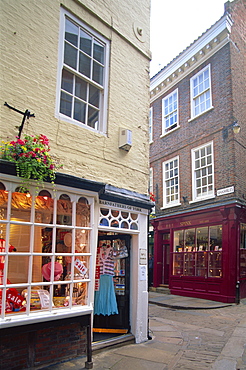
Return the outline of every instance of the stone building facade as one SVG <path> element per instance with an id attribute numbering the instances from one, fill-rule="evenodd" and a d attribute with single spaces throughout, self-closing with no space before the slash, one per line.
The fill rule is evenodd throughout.
<path id="1" fill-rule="evenodd" d="M 100 332 L 124 334 L 139 343 L 148 339 L 147 246 L 148 213 L 152 205 L 148 196 L 149 158 L 148 141 L 149 77 L 149 25 L 150 5 L 149 0 L 130 2 L 56 0 L 34 1 L 10 1 L 1 3 L 1 101 L 0 110 L 2 147 L 17 137 L 20 124 L 25 123 L 19 139 L 24 140 L 25 135 L 44 135 L 48 137 L 53 158 L 63 166 L 56 175 L 55 187 L 48 181 L 37 190 L 35 181 L 31 181 L 24 193 L 20 191 L 21 181 L 13 164 L 1 159 L 0 281 L 1 297 L 1 368 L 25 368 L 47 364 L 87 354 L 86 367 L 92 366 L 91 347 L 94 336 Z M 99 252 L 105 248 L 113 267 L 110 285 L 113 281 L 112 295 L 116 300 L 116 310 L 105 314 L 106 305 L 94 316 L 94 299 L 102 286 L 99 265 L 104 256 Z"/>

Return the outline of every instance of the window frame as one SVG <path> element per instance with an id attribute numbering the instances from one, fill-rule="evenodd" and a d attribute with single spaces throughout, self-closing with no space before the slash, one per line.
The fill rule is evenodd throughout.
<path id="1" fill-rule="evenodd" d="M 193 76 L 190 79 L 190 89 L 191 109 L 191 119 L 195 118 L 205 113 L 211 109 L 213 108 L 212 101 L 212 95 L 211 76 L 211 66 L 209 63 L 208 65 L 198 72 Z M 197 94 L 198 95 L 194 96 L 194 80 L 204 73 L 207 69 L 208 71 L 208 77 L 209 85 L 206 89 L 205 87 L 202 92 Z M 210 106 L 206 108 L 202 111 L 200 111 L 200 107 L 201 103 L 199 103 L 199 111 L 196 115 L 195 110 L 195 100 L 205 94 L 207 91 L 209 92 Z"/>
<path id="2" fill-rule="evenodd" d="M 178 92 L 178 88 L 177 88 L 162 99 L 162 135 L 160 136 L 164 136 L 172 132 L 180 127 L 179 124 L 179 109 Z M 176 93 L 177 95 L 177 108 L 172 110 L 171 112 L 168 112 L 168 114 L 165 114 L 165 101 L 170 99 Z M 174 114 L 174 112 L 177 112 L 177 121 L 171 125 L 168 126 L 168 128 L 166 128 L 166 119 L 168 116 L 169 118 L 171 114 Z"/>
<path id="3" fill-rule="evenodd" d="M 192 172 L 192 200 L 190 203 L 204 200 L 214 198 L 215 196 L 215 188 L 214 167 L 214 156 L 213 141 L 212 141 L 198 147 L 191 149 Z M 211 153 L 212 159 L 211 163 L 212 167 L 212 172 L 208 175 L 212 176 L 212 192 L 211 194 L 207 194 L 203 196 L 202 195 L 198 197 L 196 194 L 197 193 L 196 180 L 195 172 L 199 169 L 195 167 L 195 154 L 196 152 L 206 148 L 211 145 Z M 208 164 L 207 166 L 204 168 L 208 168 Z M 199 168 L 202 169 L 201 165 Z"/>
<path id="4" fill-rule="evenodd" d="M 180 187 L 179 162 L 179 156 L 176 156 L 162 163 L 163 175 L 163 205 L 162 209 L 177 206 L 181 204 L 180 201 Z M 170 164 L 170 163 L 175 161 L 176 159 L 178 162 L 177 169 L 178 167 L 178 175 L 172 178 L 177 178 L 178 180 L 178 190 L 177 195 L 178 193 L 178 199 L 170 202 L 168 203 L 166 202 L 167 194 L 167 186 L 166 182 L 169 181 L 170 181 L 171 178 L 166 179 L 165 176 L 165 172 L 166 174 L 165 168 L 166 164 Z M 176 184 L 172 185 L 175 186 L 175 185 Z"/>
<path id="5" fill-rule="evenodd" d="M 89 191 L 58 186 L 54 193 L 50 185 L 45 187 L 54 201 L 54 210 L 52 222 L 49 224 L 35 220 L 36 209 L 35 206 L 36 188 L 30 185 L 30 193 L 33 198 L 30 210 L 30 220 L 16 221 L 9 216 L 1 221 L 7 230 L 12 225 L 27 225 L 31 229 L 39 227 L 48 227 L 52 229 L 54 234 L 52 244 L 52 251 L 47 253 L 42 251 L 38 252 L 31 248 L 26 252 L 21 252 L 15 251 L 15 255 L 25 256 L 31 260 L 36 256 L 50 256 L 54 259 L 59 255 L 64 255 L 64 253 L 56 251 L 53 245 L 56 238 L 55 231 L 59 228 L 64 231 L 69 229 L 73 234 L 73 239 L 76 231 L 84 230 L 88 232 L 89 238 L 89 251 L 85 252 L 83 251 L 77 252 L 73 250 L 67 254 L 75 257 L 82 256 L 88 259 L 89 276 L 79 280 L 87 284 L 87 302 L 82 305 L 74 305 L 72 304 L 68 307 L 55 307 L 49 304 L 49 309 L 40 309 L 36 311 L 32 311 L 29 306 L 25 312 L 19 312 L 6 315 L 5 310 L 0 308 L 0 320 L 2 326 L 12 326 L 18 324 L 18 322 L 24 323 L 41 322 L 50 319 L 56 319 L 71 316 L 84 315 L 92 312 L 92 291 L 94 279 L 94 268 L 95 252 L 93 247 L 95 238 L 95 224 L 94 220 L 95 216 L 94 212 L 95 202 L 93 194 Z M 56 220 L 56 205 L 61 194 L 68 194 L 72 203 L 72 224 L 58 224 Z M 75 218 L 76 214 L 76 204 L 81 197 L 85 197 L 89 201 L 90 209 L 90 223 L 86 226 L 77 226 Z M 30 270 L 32 274 L 33 267 L 29 261 L 28 277 L 28 281 L 19 283 L 6 283 L 4 279 L 0 288 L 4 291 L 12 287 L 15 288 L 27 287 L 29 294 L 32 287 L 38 284 L 30 280 Z M 8 211 L 11 206 L 11 195 L 20 184 L 17 182 L 2 181 L 9 196 L 8 204 Z M 52 279 L 52 281 L 43 283 L 44 286 L 52 286 L 51 293 L 58 281 Z M 7 262 L 9 255 L 14 256 L 10 253 L 2 252 L 1 254 Z M 33 231 L 30 231 L 30 239 L 34 246 Z M 77 280 L 75 276 L 68 283 L 75 284 Z M 10 236 L 6 234 L 6 243 L 9 243 Z M 5 297 L 2 304 L 5 305 Z"/>
<path id="6" fill-rule="evenodd" d="M 58 61 L 57 80 L 56 107 L 55 116 L 59 119 L 66 122 L 71 123 L 76 125 L 105 135 L 107 131 L 107 116 L 109 73 L 109 60 L 110 44 L 109 40 L 104 37 L 79 19 L 61 7 L 60 18 L 59 43 L 58 52 Z M 99 41 L 99 43 L 103 43 L 105 47 L 105 52 L 104 56 L 105 58 L 104 67 L 103 84 L 101 85 L 83 75 L 78 71 L 69 66 L 64 63 L 64 51 L 65 29 L 65 25 L 66 19 L 67 19 L 76 24 L 79 28 L 84 30 L 91 35 L 94 39 Z M 89 127 L 88 122 L 83 123 L 73 118 L 68 116 L 60 112 L 60 109 L 62 74 L 63 69 L 73 74 L 73 76 L 78 77 L 82 80 L 99 89 L 100 89 L 99 107 L 98 128 Z M 75 96 L 74 92 L 70 94 L 74 100 Z M 89 106 L 89 97 L 86 102 L 86 106 Z"/>

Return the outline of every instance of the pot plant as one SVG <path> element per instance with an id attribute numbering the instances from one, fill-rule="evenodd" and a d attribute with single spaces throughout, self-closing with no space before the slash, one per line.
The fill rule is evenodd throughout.
<path id="1" fill-rule="evenodd" d="M 50 153 L 49 139 L 45 135 L 41 134 L 36 136 L 30 135 L 25 135 L 23 140 L 16 136 L 16 141 L 3 142 L 0 148 L 0 158 L 15 163 L 17 176 L 21 177 L 23 181 L 22 187 L 25 191 L 31 180 L 35 180 L 38 187 L 42 186 L 44 181 L 49 181 L 54 184 L 56 170 L 62 166 L 56 164 Z"/>

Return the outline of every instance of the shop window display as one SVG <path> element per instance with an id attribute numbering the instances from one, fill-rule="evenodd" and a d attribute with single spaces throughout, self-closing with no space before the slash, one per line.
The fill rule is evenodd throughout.
<path id="1" fill-rule="evenodd" d="M 32 195 L 28 192 L 22 194 L 17 187 L 14 191 L 7 191 L 2 183 L 0 187 L 0 305 L 3 318 L 7 315 L 22 313 L 29 315 L 38 311 L 51 311 L 59 309 L 71 309 L 88 304 L 87 299 L 88 286 L 90 279 L 90 263 L 91 253 L 90 244 L 91 224 L 90 199 L 73 194 L 57 194 L 54 200 L 49 191 L 43 190 L 37 195 Z"/>
<path id="2" fill-rule="evenodd" d="M 215 225 L 217 226 L 204 227 L 181 230 L 174 231 L 174 241 L 173 264 L 173 275 L 186 276 L 211 277 L 222 277 L 222 225 Z"/>

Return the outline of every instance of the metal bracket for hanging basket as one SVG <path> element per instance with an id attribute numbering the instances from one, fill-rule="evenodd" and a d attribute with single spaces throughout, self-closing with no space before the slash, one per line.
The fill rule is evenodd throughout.
<path id="1" fill-rule="evenodd" d="M 27 108 L 25 112 L 23 112 L 11 106 L 6 102 L 5 101 L 4 106 L 7 106 L 8 108 L 13 110 L 23 115 L 23 117 L 22 122 L 20 126 L 17 126 L 17 128 L 19 128 L 18 138 L 20 139 L 21 135 L 24 125 L 26 118 L 29 119 L 31 117 L 35 117 L 35 115 L 30 113 L 30 112 Z"/>

